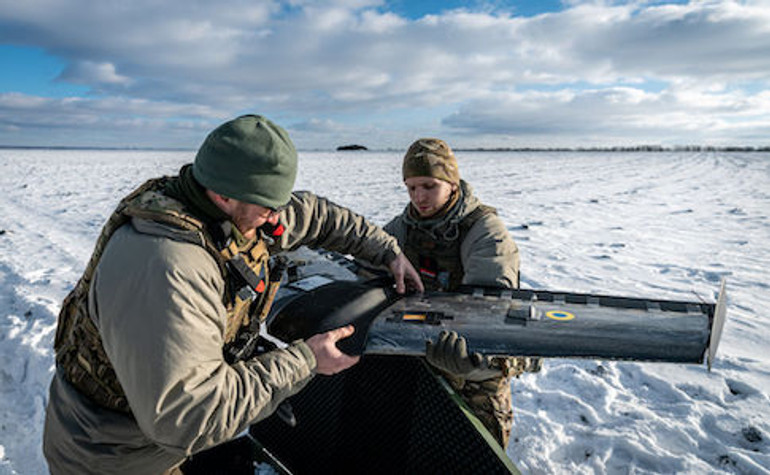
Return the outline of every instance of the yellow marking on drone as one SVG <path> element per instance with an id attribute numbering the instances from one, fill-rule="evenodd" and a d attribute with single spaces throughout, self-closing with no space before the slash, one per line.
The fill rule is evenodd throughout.
<path id="1" fill-rule="evenodd" d="M 557 311 L 553 310 L 549 311 L 544 314 L 549 318 L 559 321 L 566 321 L 574 319 L 575 315 L 569 312 L 563 311 Z"/>
<path id="2" fill-rule="evenodd" d="M 407 321 L 425 321 L 428 315 L 424 314 L 403 314 L 402 319 L 402 320 Z"/>

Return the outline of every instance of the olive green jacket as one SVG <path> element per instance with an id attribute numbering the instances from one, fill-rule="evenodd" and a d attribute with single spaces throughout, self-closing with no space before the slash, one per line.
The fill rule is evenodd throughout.
<path id="1" fill-rule="evenodd" d="M 125 392 L 132 414 L 123 414 L 98 407 L 75 390 L 57 373 L 51 384 L 44 435 L 44 452 L 52 473 L 147 474 L 161 473 L 181 463 L 186 456 L 229 440 L 274 411 L 280 402 L 301 390 L 315 374 L 316 361 L 310 349 L 303 341 L 229 366 L 222 353 L 227 316 L 223 300 L 225 284 L 215 260 L 200 244 L 199 235 L 137 218 L 117 230 L 108 243 L 95 272 L 89 296 L 89 313 L 101 335 L 103 346 Z M 394 239 L 359 215 L 308 192 L 297 192 L 280 218 L 287 230 L 271 248 L 271 252 L 295 249 L 303 245 L 348 253 L 378 265 L 387 264 L 400 250 Z"/>
<path id="2" fill-rule="evenodd" d="M 460 257 L 464 271 L 462 284 L 511 288 L 518 288 L 519 257 L 518 248 L 500 218 L 495 214 L 487 214 L 474 223 L 467 233 L 460 247 Z M 408 204 L 404 212 L 393 219 L 383 228 L 397 239 L 400 246 L 404 247 L 408 226 L 421 226 L 430 230 L 437 237 L 437 243 L 441 242 L 441 236 L 456 235 L 449 228 L 476 209 L 481 203 L 473 194 L 472 186 L 462 180 L 460 186 L 462 195 L 452 209 L 440 218 L 423 220 L 416 220 L 410 216 Z M 417 267 L 418 263 L 411 263 Z"/>

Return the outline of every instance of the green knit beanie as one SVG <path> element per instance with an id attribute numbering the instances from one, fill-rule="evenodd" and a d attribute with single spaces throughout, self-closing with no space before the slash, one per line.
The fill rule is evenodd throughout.
<path id="1" fill-rule="evenodd" d="M 433 177 L 454 184 L 460 184 L 460 176 L 457 161 L 451 148 L 442 140 L 435 138 L 423 138 L 417 140 L 410 146 L 403 159 L 402 171 L 404 180 L 411 177 Z"/>
<path id="2" fill-rule="evenodd" d="M 266 118 L 258 115 L 244 115 L 221 125 L 209 134 L 198 151 L 193 166 L 193 175 L 200 184 L 218 194 L 241 201 L 274 209 L 286 205 L 289 201 L 296 177 L 297 167 L 297 152 L 286 131 Z"/>

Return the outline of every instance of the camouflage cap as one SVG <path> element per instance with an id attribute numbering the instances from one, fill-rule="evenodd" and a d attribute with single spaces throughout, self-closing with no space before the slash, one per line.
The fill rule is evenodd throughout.
<path id="1" fill-rule="evenodd" d="M 296 179 L 297 167 L 297 152 L 286 131 L 266 118 L 258 115 L 244 115 L 221 125 L 209 134 L 199 149 L 193 164 L 193 175 L 201 185 L 219 194 L 245 202 L 259 205 L 274 209 L 287 204 Z"/>
<path id="2" fill-rule="evenodd" d="M 454 184 L 460 184 L 459 170 L 456 158 L 450 147 L 442 140 L 434 138 L 421 138 L 414 142 L 407 151 L 403 160 L 403 179 L 421 176 L 433 177 Z"/>

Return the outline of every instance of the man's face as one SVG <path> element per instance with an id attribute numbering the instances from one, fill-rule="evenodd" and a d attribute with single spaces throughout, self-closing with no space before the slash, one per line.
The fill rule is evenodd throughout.
<path id="1" fill-rule="evenodd" d="M 412 204 L 420 216 L 424 218 L 430 217 L 440 210 L 447 202 L 456 186 L 442 180 L 431 177 L 410 177 L 405 180 L 406 185 L 410 198 Z"/>
<path id="2" fill-rule="evenodd" d="M 250 240 L 256 236 L 256 229 L 268 222 L 274 225 L 277 224 L 280 213 L 259 205 L 233 200 L 232 207 L 229 213 L 233 222 L 241 233 Z"/>

